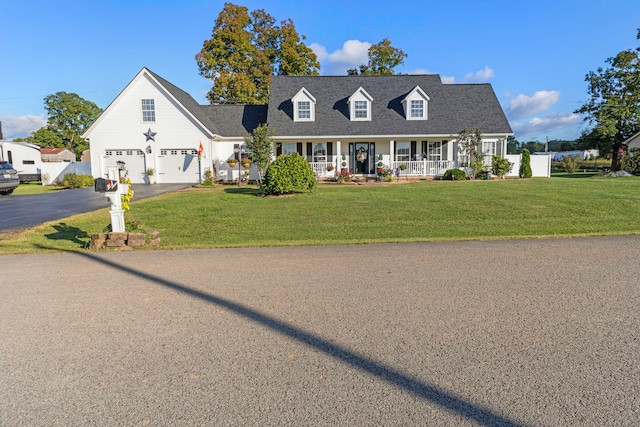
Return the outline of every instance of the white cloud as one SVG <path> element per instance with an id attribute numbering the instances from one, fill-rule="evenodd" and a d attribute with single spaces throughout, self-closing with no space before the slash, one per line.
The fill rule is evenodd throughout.
<path id="1" fill-rule="evenodd" d="M 560 97 L 560 93 L 557 91 L 537 91 L 532 96 L 528 96 L 521 94 L 509 102 L 509 106 L 506 110 L 507 115 L 512 119 L 517 120 L 537 113 L 548 109 L 559 101 Z"/>
<path id="2" fill-rule="evenodd" d="M 453 76 L 441 76 L 441 80 L 443 84 L 454 84 L 455 82 L 455 77 Z"/>
<path id="3" fill-rule="evenodd" d="M 321 69 L 324 75 L 346 75 L 348 69 L 353 68 L 357 68 L 359 65 L 368 63 L 368 50 L 372 43 L 362 42 L 358 40 L 348 40 L 343 44 L 342 48 L 330 53 L 328 53 L 325 47 L 316 43 L 311 44 L 310 47 L 318 57 L 321 64 Z"/>
<path id="4" fill-rule="evenodd" d="M 517 139 L 522 140 L 526 140 L 529 138 L 536 138 L 540 140 L 546 136 L 553 138 L 560 138 L 573 139 L 577 137 L 578 129 L 578 125 L 582 122 L 582 118 L 578 115 L 574 113 L 553 113 L 543 117 L 534 117 L 527 120 L 517 121 L 511 123 L 512 128 Z"/>
<path id="5" fill-rule="evenodd" d="M 0 122 L 2 122 L 2 132 L 5 139 L 23 137 L 27 137 L 32 132 L 46 125 L 47 122 L 43 114 L 38 116 L 33 115 L 17 116 L 4 116 L 0 118 Z"/>
<path id="6" fill-rule="evenodd" d="M 474 73 L 468 73 L 461 81 L 461 83 L 485 82 L 492 78 L 496 76 L 493 70 L 486 65 L 484 68 Z"/>

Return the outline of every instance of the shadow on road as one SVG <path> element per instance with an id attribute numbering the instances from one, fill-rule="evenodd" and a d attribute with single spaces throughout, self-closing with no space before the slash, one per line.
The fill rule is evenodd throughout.
<path id="1" fill-rule="evenodd" d="M 229 310 L 237 315 L 254 322 L 277 333 L 307 345 L 354 368 L 365 372 L 377 378 L 431 402 L 481 425 L 488 426 L 517 426 L 521 425 L 484 407 L 471 403 L 426 383 L 417 380 L 391 367 L 372 360 L 338 345 L 332 343 L 325 339 L 287 323 L 238 303 L 203 292 L 175 282 L 103 259 L 90 253 L 78 252 L 73 252 L 80 256 L 149 281 L 157 285 L 166 287 L 202 301 Z"/>

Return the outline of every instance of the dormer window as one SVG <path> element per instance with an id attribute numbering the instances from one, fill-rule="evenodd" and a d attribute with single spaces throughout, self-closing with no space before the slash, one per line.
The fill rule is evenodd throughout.
<path id="1" fill-rule="evenodd" d="M 304 87 L 292 98 L 293 108 L 293 118 L 295 122 L 314 121 L 315 119 L 315 106 L 316 100 Z"/>
<path id="2" fill-rule="evenodd" d="M 371 111 L 371 106 L 373 99 L 361 86 L 348 100 L 350 113 L 350 119 L 353 121 L 370 121 L 372 116 Z"/>
<path id="3" fill-rule="evenodd" d="M 402 101 L 405 113 L 406 120 L 427 120 L 428 114 L 427 115 L 429 96 L 417 85 Z"/>

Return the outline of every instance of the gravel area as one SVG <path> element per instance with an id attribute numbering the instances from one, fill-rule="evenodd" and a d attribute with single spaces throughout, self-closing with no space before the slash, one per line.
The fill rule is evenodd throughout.
<path id="1" fill-rule="evenodd" d="M 636 426 L 640 417 L 640 235 L 567 239 L 541 239 L 506 241 L 164 251 L 107 252 L 0 256 L 0 426 L 271 425 L 419 425 Z"/>

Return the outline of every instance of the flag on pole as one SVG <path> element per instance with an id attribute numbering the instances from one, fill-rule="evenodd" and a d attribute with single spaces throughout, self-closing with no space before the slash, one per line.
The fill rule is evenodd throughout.
<path id="1" fill-rule="evenodd" d="M 203 147 L 201 141 L 200 142 L 198 152 L 198 161 L 201 161 L 201 158 L 203 154 Z"/>

